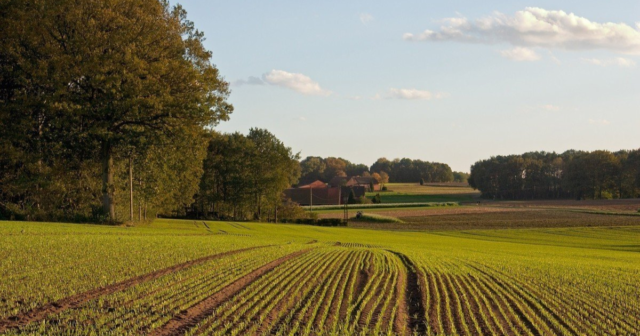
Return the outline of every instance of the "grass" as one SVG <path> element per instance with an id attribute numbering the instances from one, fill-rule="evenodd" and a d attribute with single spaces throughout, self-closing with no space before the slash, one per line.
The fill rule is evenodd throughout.
<path id="1" fill-rule="evenodd" d="M 460 204 L 453 202 L 427 202 L 419 203 L 409 202 L 407 203 L 397 203 L 365 204 L 349 204 L 347 208 L 356 210 L 359 209 L 371 209 L 408 208 L 417 207 L 424 208 L 441 207 L 456 206 Z M 309 210 L 319 211 L 332 210 L 343 210 L 345 205 L 322 205 L 320 206 L 305 206 L 302 208 Z"/>
<path id="2" fill-rule="evenodd" d="M 371 198 L 379 193 L 383 203 L 410 203 L 433 202 L 469 202 L 479 197 L 480 193 L 467 186 L 453 185 L 454 186 L 442 185 L 424 185 L 422 186 L 417 183 L 388 183 L 386 185 L 389 191 L 383 192 L 384 191 L 367 193 L 367 197 Z"/>
<path id="3" fill-rule="evenodd" d="M 12 335 L 83 334 L 110 334 L 129 335 L 167 332 L 170 324 L 190 335 L 295 334 L 305 335 L 358 334 L 489 334 L 640 334 L 640 295 L 640 222 L 637 217 L 609 216 L 548 210 L 528 210 L 497 213 L 401 218 L 405 223 L 366 224 L 404 228 L 396 231 L 355 228 L 330 228 L 300 225 L 218 222 L 159 220 L 142 227 L 106 227 L 94 225 L 17 222 L 0 222 L 0 334 Z M 186 262 L 195 263 L 88 297 L 87 290 L 106 288 L 141 275 L 147 275 Z M 76 294 L 85 299 L 72 301 L 71 306 L 57 305 L 41 317 L 25 320 L 22 314 Z M 232 251 L 237 252 L 211 259 L 197 259 Z M 237 249 L 260 246 L 257 250 L 241 251 Z"/>

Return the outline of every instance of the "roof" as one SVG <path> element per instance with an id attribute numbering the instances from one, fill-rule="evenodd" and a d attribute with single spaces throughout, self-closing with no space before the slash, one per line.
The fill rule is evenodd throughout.
<path id="1" fill-rule="evenodd" d="M 327 184 L 319 180 L 317 180 L 307 185 L 300 186 L 297 188 L 306 188 L 304 189 L 311 188 L 315 189 L 318 188 L 327 188 Z"/>

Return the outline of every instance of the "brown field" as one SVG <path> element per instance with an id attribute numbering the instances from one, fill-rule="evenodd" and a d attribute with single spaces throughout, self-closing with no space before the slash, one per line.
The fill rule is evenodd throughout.
<path id="1" fill-rule="evenodd" d="M 544 208 L 548 209 L 552 208 L 565 209 L 576 209 L 595 210 L 608 211 L 631 212 L 638 212 L 640 209 L 640 199 L 621 199 L 619 200 L 541 200 L 515 201 L 481 201 L 480 206 L 518 208 Z"/>
<path id="2" fill-rule="evenodd" d="M 411 214 L 407 216 L 397 216 L 406 223 L 374 223 L 350 222 L 349 227 L 390 230 L 460 230 L 493 229 L 538 228 L 584 227 L 607 226 L 635 226 L 640 225 L 640 216 L 624 216 L 597 214 L 559 210 L 527 209 L 508 210 L 499 208 L 494 211 L 483 211 L 490 210 L 482 207 L 482 211 L 466 212 L 468 207 L 461 207 L 457 213 L 453 209 L 448 213 L 444 213 L 432 215 L 415 216 Z"/>

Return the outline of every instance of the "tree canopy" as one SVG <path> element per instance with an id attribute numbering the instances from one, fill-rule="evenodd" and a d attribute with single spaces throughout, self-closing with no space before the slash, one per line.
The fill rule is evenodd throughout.
<path id="1" fill-rule="evenodd" d="M 503 199 L 549 199 L 553 198 L 600 199 L 638 197 L 640 193 L 640 150 L 611 152 L 602 150 L 588 152 L 571 150 L 561 154 L 541 152 L 531 152 L 520 155 L 498 156 L 477 162 L 472 166 L 469 184 L 482 192 L 483 197 Z"/>
<path id="2" fill-rule="evenodd" d="M 254 128 L 246 136 L 239 133 L 217 135 L 210 141 L 207 156 L 204 162 L 204 169 L 197 206 L 200 213 L 207 216 L 222 218 L 247 219 L 258 219 L 275 218 L 278 207 L 282 205 L 283 196 L 281 191 L 298 181 L 300 175 L 299 156 L 294 153 L 272 134 L 265 130 Z"/>
<path id="3" fill-rule="evenodd" d="M 149 0 L 90 0 L 28 1 L 5 0 L 0 3 L 0 127 L 3 131 L 0 136 L 0 195 L 4 211 L 28 213 L 57 211 L 61 206 L 70 213 L 101 213 L 94 203 L 101 201 L 104 215 L 111 220 L 116 220 L 115 198 L 119 188 L 118 175 L 125 168 L 119 161 L 135 157 L 135 163 L 148 177 L 143 190 L 170 190 L 159 185 L 171 180 L 189 182 L 176 187 L 188 195 L 198 183 L 196 176 L 204 153 L 201 143 L 206 129 L 227 118 L 234 108 L 225 101 L 229 93 L 228 85 L 211 62 L 211 54 L 202 44 L 204 37 L 187 18 L 185 10 L 181 6 L 170 7 L 167 1 Z M 158 173 L 183 175 L 184 179 L 166 178 L 159 180 Z M 175 154 L 194 154 L 185 160 Z M 150 200 L 152 192 L 148 191 L 145 197 Z M 155 162 L 161 156 L 165 162 Z M 188 197 L 177 197 L 186 202 Z"/>

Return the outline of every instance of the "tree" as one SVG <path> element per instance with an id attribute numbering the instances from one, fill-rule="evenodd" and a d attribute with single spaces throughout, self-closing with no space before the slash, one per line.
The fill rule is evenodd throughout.
<path id="1" fill-rule="evenodd" d="M 214 136 L 209 145 L 204 163 L 204 173 L 200 184 L 199 201 L 203 212 L 208 213 L 213 212 L 216 217 L 229 217 L 245 219 L 251 216 L 256 219 L 261 219 L 273 209 L 274 213 L 281 206 L 283 190 L 296 182 L 300 175 L 299 156 L 295 154 L 271 133 L 262 129 L 251 129 L 247 136 L 237 133 Z"/>
<path id="2" fill-rule="evenodd" d="M 380 176 L 381 180 L 379 182 L 382 184 L 389 183 L 389 176 L 386 172 L 382 171 L 381 173 L 380 171 Z"/>
<path id="3" fill-rule="evenodd" d="M 356 204 L 357 202 L 355 194 L 353 189 L 350 189 L 349 196 L 348 194 L 348 199 L 347 203 L 350 204 Z"/>
<path id="4" fill-rule="evenodd" d="M 322 158 L 318 157 L 309 156 L 300 162 L 300 168 L 301 172 L 300 183 L 306 184 L 313 182 L 317 180 L 323 180 L 325 182 L 329 182 L 324 179 L 324 174 L 327 166 Z"/>
<path id="5" fill-rule="evenodd" d="M 374 185 L 373 181 L 370 181 L 369 185 L 369 189 L 370 191 L 374 191 Z"/>
<path id="6" fill-rule="evenodd" d="M 70 155 L 100 160 L 102 175 L 102 202 L 104 210 L 111 220 L 115 219 L 114 195 L 116 187 L 114 179 L 115 160 L 123 148 L 139 146 L 141 142 L 165 143 L 181 132 L 196 132 L 227 119 L 233 108 L 225 101 L 229 92 L 227 83 L 220 78 L 218 71 L 211 63 L 211 54 L 202 44 L 204 37 L 186 17 L 186 13 L 179 5 L 170 9 L 168 2 L 153 0 L 74 1 L 70 0 L 48 1 L 37 0 L 13 3 L 3 9 L 0 54 L 2 60 L 3 120 L 12 120 L 30 140 L 6 141 L 13 143 L 35 141 L 40 155 L 51 149 Z"/>
<path id="7" fill-rule="evenodd" d="M 425 182 L 423 178 L 421 178 L 419 182 L 421 186 L 423 186 Z"/>

